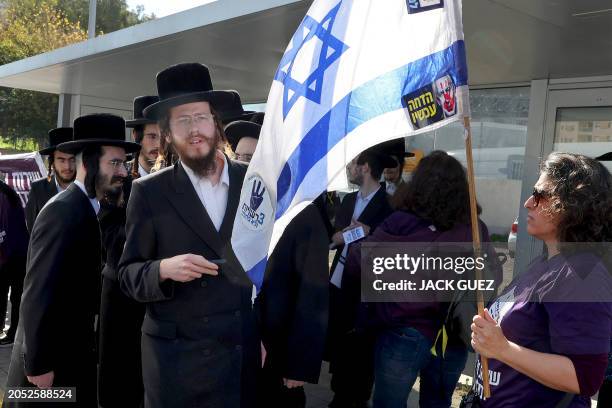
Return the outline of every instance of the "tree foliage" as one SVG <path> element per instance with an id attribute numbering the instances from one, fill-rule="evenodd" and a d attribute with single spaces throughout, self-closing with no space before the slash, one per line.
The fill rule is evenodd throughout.
<path id="1" fill-rule="evenodd" d="M 0 66 L 5 64 L 42 53 L 87 39 L 87 32 L 89 0 L 0 0 Z M 18 89 L 0 88 L 0 137 L 9 141 L 18 148 L 27 144 L 29 140 L 34 140 L 40 145 L 47 145 L 47 131 L 56 126 L 57 118 L 58 96 L 56 95 Z M 128 10 L 125 0 L 98 0 L 97 11 L 97 34 L 110 32 L 154 18 L 154 15 L 145 15 L 141 6 L 135 12 Z"/>
<path id="2" fill-rule="evenodd" d="M 129 10 L 125 0 L 97 0 L 96 23 L 96 33 L 99 34 L 109 33 L 117 30 L 135 25 L 155 18 L 155 14 L 144 14 L 144 6 L 137 6 L 135 11 Z M 87 30 L 89 14 L 89 0 L 56 0 L 58 8 L 64 11 L 70 21 L 77 22 Z"/>

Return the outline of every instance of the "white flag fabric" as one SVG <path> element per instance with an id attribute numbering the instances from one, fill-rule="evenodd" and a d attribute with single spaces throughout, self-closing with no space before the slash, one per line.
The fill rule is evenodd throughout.
<path id="1" fill-rule="evenodd" d="M 332 190 L 346 183 L 345 165 L 367 148 L 388 140 L 429 131 L 469 115 L 468 109 L 467 68 L 461 16 L 461 0 L 315 0 L 293 37 L 280 62 L 268 97 L 265 118 L 257 148 L 246 173 L 232 235 L 232 246 L 238 259 L 258 290 L 261 286 L 267 260 L 285 228 L 295 215 L 326 189 Z"/>

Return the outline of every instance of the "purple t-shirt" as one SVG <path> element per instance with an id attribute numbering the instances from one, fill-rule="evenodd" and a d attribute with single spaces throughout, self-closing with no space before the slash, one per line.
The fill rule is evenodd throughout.
<path id="1" fill-rule="evenodd" d="M 515 279 L 489 307 L 492 317 L 499 322 L 504 333 L 508 340 L 535 351 L 563 355 L 591 355 L 609 352 L 612 329 L 612 302 L 560 302 L 559 299 L 567 299 L 578 276 L 588 270 L 593 276 L 608 277 L 608 272 L 600 261 L 592 255 L 579 254 L 566 259 L 562 254 L 548 259 L 541 257 L 535 260 L 525 272 Z M 491 397 L 482 402 L 482 374 L 479 358 L 476 367 L 477 377 L 476 390 L 480 394 L 482 407 L 520 408 L 527 407 L 554 408 L 566 394 L 547 387 L 497 360 L 489 359 L 489 377 Z M 590 407 L 590 399 L 585 396 L 576 396 L 571 403 L 571 408 Z"/>

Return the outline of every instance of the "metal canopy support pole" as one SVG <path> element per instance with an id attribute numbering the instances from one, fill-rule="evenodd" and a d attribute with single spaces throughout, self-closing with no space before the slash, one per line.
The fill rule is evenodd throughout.
<path id="1" fill-rule="evenodd" d="M 57 124 L 58 127 L 68 127 L 72 126 L 71 123 L 72 98 L 71 93 L 70 95 L 63 93 L 59 95 L 58 109 Z"/>
<path id="2" fill-rule="evenodd" d="M 89 9 L 88 32 L 88 38 L 90 39 L 95 38 L 96 34 L 96 11 L 97 1 L 95 0 L 90 0 L 89 5 Z"/>

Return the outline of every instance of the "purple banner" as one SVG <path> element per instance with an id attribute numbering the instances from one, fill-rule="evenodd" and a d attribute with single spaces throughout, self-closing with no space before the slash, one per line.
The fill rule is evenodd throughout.
<path id="1" fill-rule="evenodd" d="M 0 177 L 19 194 L 22 205 L 25 207 L 32 182 L 37 179 L 46 176 L 47 172 L 44 166 L 41 156 L 36 152 L 29 153 L 6 155 L 0 155 Z"/>

